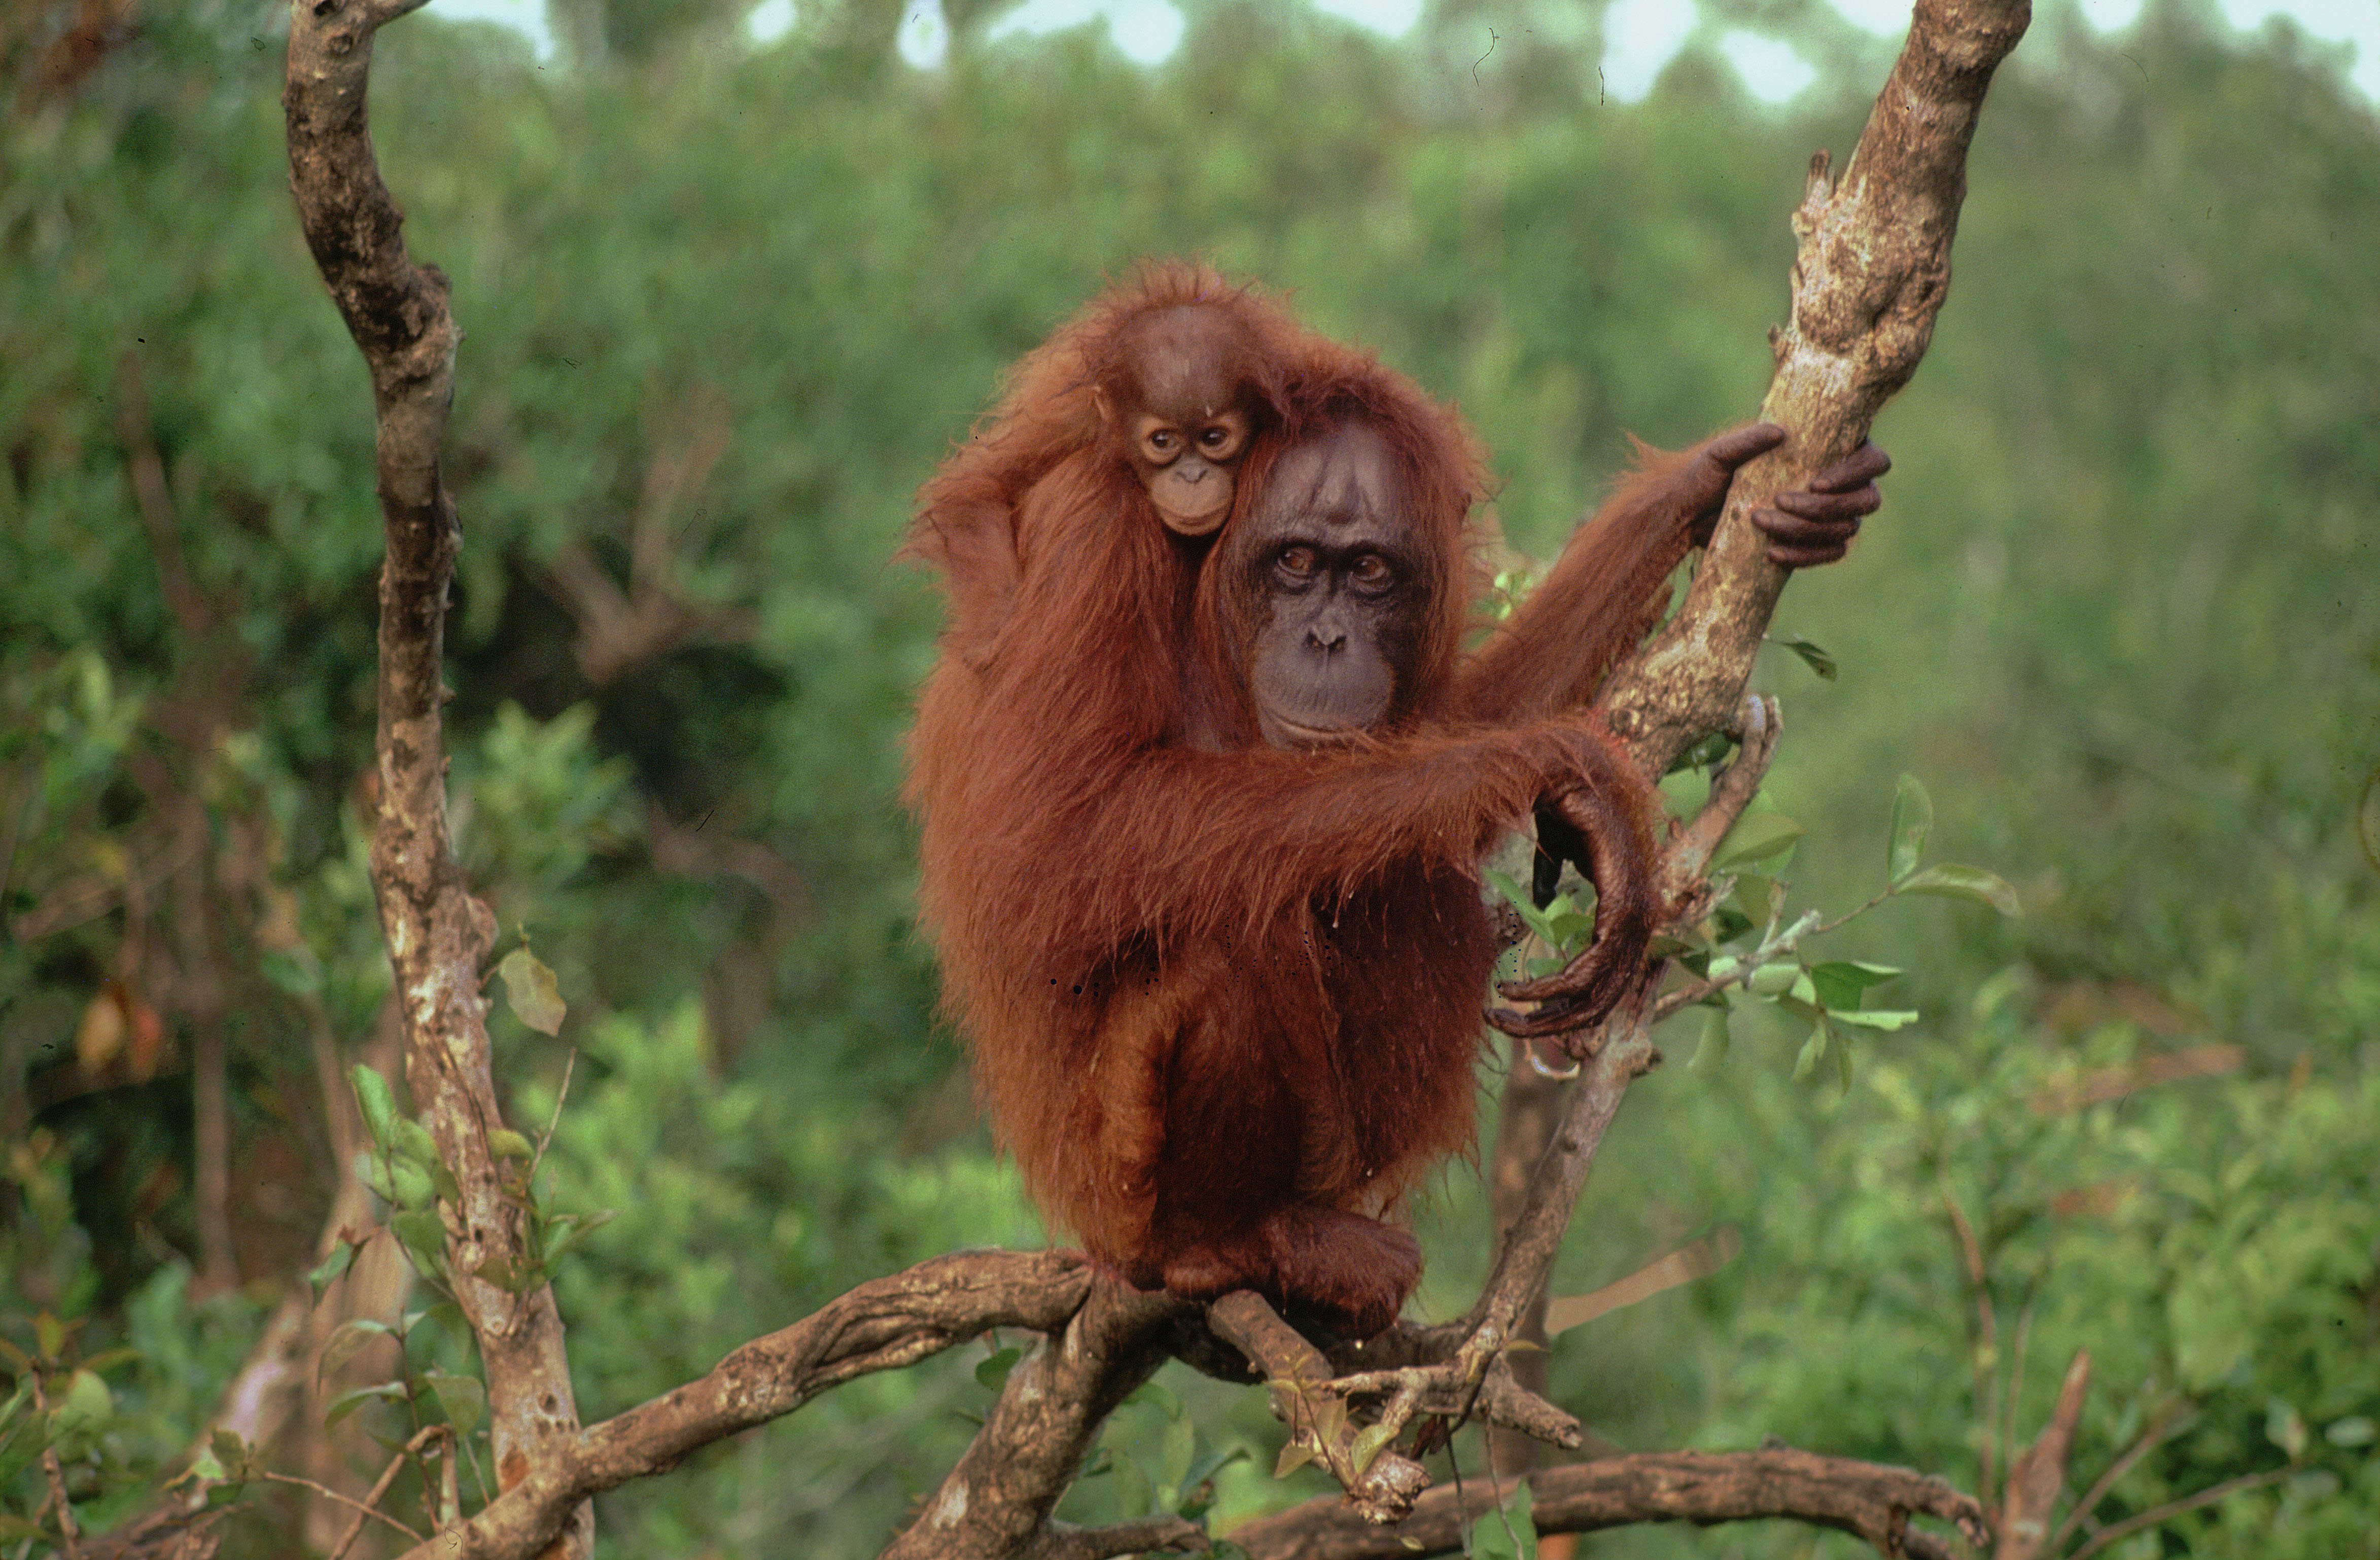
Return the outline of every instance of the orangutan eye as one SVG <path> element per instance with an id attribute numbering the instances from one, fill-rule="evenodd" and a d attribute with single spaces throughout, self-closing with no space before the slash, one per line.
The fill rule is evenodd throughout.
<path id="1" fill-rule="evenodd" d="M 1276 569 L 1288 583 L 1301 585 L 1310 581 L 1316 571 L 1318 560 L 1314 549 L 1302 545 L 1293 545 L 1283 550 L 1277 559 Z"/>
<path id="2" fill-rule="evenodd" d="M 1378 554 L 1366 553 L 1358 558 L 1350 570 L 1351 580 L 1357 588 L 1372 593 L 1384 591 L 1395 583 L 1395 572 L 1387 561 Z"/>

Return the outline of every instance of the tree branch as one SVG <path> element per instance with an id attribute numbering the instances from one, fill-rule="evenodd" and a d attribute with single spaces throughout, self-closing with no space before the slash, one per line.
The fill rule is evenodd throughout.
<path id="1" fill-rule="evenodd" d="M 2050 1515 L 2065 1484 L 2070 1454 L 2092 1372 L 2088 1351 L 2078 1351 L 2070 1363 L 2051 1419 L 2035 1442 L 2011 1463 L 1998 1522 L 1995 1560 L 2034 1560 L 2044 1552 Z"/>
<path id="2" fill-rule="evenodd" d="M 402 217 L 377 170 L 365 110 L 375 30 L 417 6 L 420 0 L 314 0 L 293 6 L 284 101 L 294 197 L 316 265 L 370 370 L 376 410 L 377 485 L 387 544 L 380 587 L 377 766 L 371 872 L 406 1028 L 407 1079 L 414 1105 L 460 1189 L 459 1204 L 447 1204 L 447 1260 L 455 1295 L 475 1335 L 485 1373 L 498 1485 L 516 1489 L 579 1428 L 559 1314 L 546 1286 L 516 1296 L 473 1276 L 489 1263 L 516 1272 L 526 1264 L 522 1208 L 503 1193 L 486 1135 L 500 1124 L 479 980 L 494 928 L 492 913 L 469 893 L 447 841 L 441 711 L 443 615 L 460 533 L 438 467 L 459 333 L 448 310 L 445 277 L 411 260 L 401 236 Z M 586 1555 L 593 1543 L 590 1505 L 576 1511 L 557 1560 Z"/>
<path id="3" fill-rule="evenodd" d="M 745 1344 L 703 1377 L 611 1419 L 557 1440 L 526 1477 L 477 1515 L 407 1553 L 403 1560 L 519 1560 L 540 1552 L 573 1511 L 592 1495 L 670 1468 L 702 1446 L 795 1410 L 832 1386 L 871 1373 L 905 1367 L 995 1328 L 1013 1327 L 1064 1335 L 1064 1345 L 1018 1365 L 985 1433 L 1002 1421 L 1023 1381 L 1037 1384 L 1046 1412 L 1088 1419 L 1082 1444 L 1114 1405 L 1059 1396 L 1075 1387 L 1087 1361 L 1104 1361 L 1128 1331 L 1117 1319 L 1146 1325 L 1149 1309 L 1165 1314 L 1181 1302 L 1123 1291 L 1143 1308 L 1111 1300 L 1104 1310 L 1086 1301 L 1116 1287 L 1095 1284 L 1092 1270 L 1074 1253 L 982 1251 L 943 1256 L 848 1291 L 808 1319 Z M 1078 1448 L 1062 1461 L 1069 1480 L 1080 1456 Z M 919 1552 L 956 1555 L 975 1552 L 955 1548 Z M 1049 1364 L 1051 1353 L 1065 1357 L 1062 1368 Z"/>
<path id="4" fill-rule="evenodd" d="M 1102 1276 L 1089 1284 L 1088 1299 L 1069 1321 L 1039 1328 L 1052 1335 L 1045 1345 L 1013 1369 L 985 1425 L 915 1522 L 884 1551 L 885 1560 L 993 1560 L 1042 1554 L 1044 1545 L 1062 1542 L 1047 1526 L 1050 1513 L 1072 1482 L 1093 1437 L 1111 1412 L 1169 1358 L 1165 1335 L 1196 1303 L 1161 1292 L 1142 1292 Z"/>
<path id="5" fill-rule="evenodd" d="M 1543 1470 L 1532 1476 L 1533 1520 L 1539 1533 L 1592 1531 L 1647 1522 L 1685 1521 L 1706 1526 L 1731 1521 L 1784 1518 L 1855 1534 L 1886 1554 L 1923 1560 L 1956 1560 L 1958 1552 L 1939 1539 L 1907 1527 L 1912 1514 L 1950 1521 L 1970 1542 L 1980 1545 L 1988 1539 L 1981 1506 L 1938 1479 L 1902 1469 L 1784 1448 L 1738 1453 L 1677 1452 L 1625 1455 Z M 1516 1481 L 1466 1481 L 1460 1491 L 1443 1487 L 1422 1496 L 1413 1516 L 1392 1529 L 1371 1528 L 1338 1499 L 1313 1500 L 1236 1530 L 1230 1536 L 1257 1560 L 1398 1560 L 1460 1550 L 1463 1525 L 1496 1508 Z"/>
<path id="6" fill-rule="evenodd" d="M 1948 290 L 1950 248 L 1965 188 L 1964 159 L 1993 71 L 2022 35 L 2030 18 L 2029 0 L 1919 0 L 1908 38 L 1839 184 L 1823 151 L 1813 160 L 1805 198 L 1792 218 L 1797 239 L 1791 324 L 1771 333 L 1778 368 L 1759 416 L 1789 429 L 1787 442 L 1739 470 L 1711 546 L 1678 614 L 1613 680 L 1603 698 L 1609 722 L 1649 773 L 1659 774 L 1699 736 L 1719 727 L 1736 707 L 1789 571 L 1768 562 L 1748 512 L 1860 446 L 1880 408 L 1913 374 Z"/>

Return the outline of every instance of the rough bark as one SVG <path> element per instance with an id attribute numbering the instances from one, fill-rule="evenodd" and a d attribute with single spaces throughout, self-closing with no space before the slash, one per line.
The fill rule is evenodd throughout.
<path id="1" fill-rule="evenodd" d="M 1062 1345 L 1016 1367 L 990 1423 L 1013 1427 L 988 1444 L 987 1453 L 1014 1442 L 1029 1455 L 1066 1456 L 1069 1474 L 1107 1411 L 1147 1374 L 1118 1371 L 1113 1362 L 1139 1347 L 1139 1328 L 1160 1326 L 1177 1302 L 1127 1292 L 1093 1305 L 1094 1275 L 1077 1255 L 1061 1252 L 974 1252 L 941 1257 L 855 1288 L 806 1320 L 746 1344 L 704 1376 L 607 1421 L 558 1438 L 522 1480 L 480 1513 L 407 1553 L 404 1560 L 516 1560 L 540 1553 L 568 1516 L 593 1494 L 669 1469 L 702 1446 L 795 1410 L 824 1390 L 860 1375 L 906 1366 L 996 1328 L 1019 1328 L 1063 1336 Z M 965 1536 L 1012 1526 L 990 1516 L 1018 1490 L 1038 1490 L 1050 1481 L 1041 1469 L 1029 1480 L 978 1458 L 965 1500 L 950 1530 Z M 1023 1548 L 911 1548 L 932 1554 L 1020 1554 Z M 1123 1384 L 1108 1397 L 1094 1390 L 1101 1381 Z"/>
<path id="2" fill-rule="evenodd" d="M 1823 151 L 1813 160 L 1804 199 L 1791 219 L 1798 241 L 1790 323 L 1771 334 L 1778 367 L 1759 415 L 1789 429 L 1787 442 L 1738 471 L 1712 545 L 1679 613 L 1614 680 L 1604 699 L 1609 724 L 1656 775 L 1703 734 L 1720 728 L 1737 706 L 1788 572 L 1767 559 L 1748 513 L 1860 446 L 1881 407 L 1913 374 L 1948 292 L 1951 246 L 1965 189 L 1965 158 L 1991 77 L 2030 22 L 2030 0 L 1920 0 L 1907 41 L 1840 181 Z"/>
<path id="3" fill-rule="evenodd" d="M 369 368 L 375 397 L 377 487 L 387 545 L 380 586 L 377 764 L 370 868 L 406 1032 L 407 1075 L 415 1108 L 461 1189 L 459 1205 L 448 1204 L 447 1264 L 456 1299 L 476 1336 L 486 1380 L 492 1445 L 499 1487 L 516 1487 L 578 1428 L 559 1312 L 546 1286 L 516 1296 L 473 1276 L 491 1261 L 513 1268 L 524 1261 L 520 1206 L 502 1194 L 487 1133 L 499 1125 L 480 979 L 494 929 L 492 913 L 469 893 L 447 839 L 441 708 L 443 615 L 460 534 L 438 466 L 458 340 L 443 274 L 414 263 L 402 242 L 402 215 L 379 175 L 365 114 L 372 41 L 378 28 L 417 7 L 421 0 L 314 0 L 293 6 L 284 102 L 294 193 L 309 248 Z M 576 1510 L 559 1557 L 586 1555 L 593 1542 L 592 1506 Z"/>
<path id="4" fill-rule="evenodd" d="M 1910 1517 L 1922 1514 L 1952 1524 L 1973 1544 L 1986 1542 L 1981 1506 L 1937 1478 L 1895 1468 L 1778 1447 L 1745 1453 L 1680 1452 L 1625 1455 L 1542 1470 L 1531 1477 L 1535 1523 L 1541 1533 L 1590 1531 L 1649 1522 L 1685 1521 L 1700 1525 L 1781 1518 L 1858 1535 L 1887 1555 L 1954 1560 L 1960 1553 L 1943 1540 L 1908 1527 Z M 1318 1499 L 1244 1527 L 1231 1536 L 1257 1560 L 1389 1560 L 1459 1551 L 1464 1523 L 1488 1512 L 1512 1487 L 1475 1481 L 1462 1489 L 1438 1488 L 1423 1497 L 1413 1516 L 1392 1529 L 1367 1526 L 1342 1502 Z"/>

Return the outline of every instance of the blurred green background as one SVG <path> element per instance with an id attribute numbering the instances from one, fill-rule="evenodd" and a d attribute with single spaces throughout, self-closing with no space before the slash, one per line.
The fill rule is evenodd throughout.
<path id="1" fill-rule="evenodd" d="M 1848 151 L 1896 46 L 1802 0 L 1720 0 L 1640 103 L 1598 91 L 1602 8 L 1551 0 L 1439 0 L 1398 40 L 1285 4 L 1184 0 L 1187 32 L 1161 66 L 1135 65 L 1097 27 L 994 37 L 1000 6 L 951 5 L 942 64 L 904 63 L 899 6 L 804 0 L 765 48 L 732 0 L 553 0 L 558 54 L 431 8 L 380 40 L 373 127 L 414 253 L 449 274 L 464 341 L 447 460 L 467 537 L 450 642 L 456 841 L 504 928 L 556 968 L 572 1013 L 558 1042 L 495 1019 L 510 1117 L 533 1131 L 577 1055 L 545 1174 L 560 1206 L 617 1210 L 557 1280 L 584 1415 L 625 1409 L 862 1280 L 947 1249 L 1043 1239 L 978 1123 L 915 929 L 899 746 L 938 620 L 928 581 L 890 561 L 914 490 L 994 394 L 999 370 L 1137 256 L 1190 252 L 1291 293 L 1300 312 L 1459 402 L 1494 452 L 1507 538 L 1545 558 L 1641 436 L 1674 446 L 1751 415 L 1765 383 L 1807 155 Z M 1725 1226 L 1742 1248 L 1720 1271 L 1558 1338 L 1554 1395 L 1621 1447 L 1791 1444 L 1932 1469 L 1973 1488 L 1986 1443 L 2033 1435 L 2076 1348 L 2098 1361 L 2073 1472 L 2083 1486 L 2149 1425 L 2173 1432 L 2107 1492 L 2097 1523 L 2248 1475 L 2257 1486 L 2102 1551 L 2118 1555 L 2380 1556 L 2380 127 L 2338 51 L 2280 26 L 2243 38 L 2205 5 L 2168 0 L 2111 34 L 2047 2 L 1986 105 L 1949 304 L 1916 383 L 1884 417 L 1888 503 L 1848 563 L 1796 581 L 1777 620 L 1840 661 L 1835 683 L 1774 657 L 1790 733 L 1769 795 L 1810 830 L 1787 872 L 1800 897 L 1840 910 L 1879 889 L 1895 777 L 1919 775 L 1937 804 L 1935 855 L 1990 865 L 2022 890 L 2022 919 L 1938 901 L 1888 904 L 1822 949 L 1909 970 L 1881 994 L 1924 1020 L 1861 1041 L 1852 1083 L 1789 1078 L 1803 1033 L 1743 1019 L 1724 1067 L 1656 1073 L 1623 1112 L 1572 1232 L 1557 1290 L 1583 1291 Z M 0 1336 L 31 1349 L 39 1314 L 74 1321 L 108 1388 L 64 1443 L 86 1525 L 131 1510 L 176 1459 L 315 1239 L 337 1177 L 324 1070 L 366 1052 L 385 990 L 356 804 L 370 758 L 375 516 L 369 385 L 295 231 L 276 103 L 284 17 L 259 0 L 71 0 L 0 20 Z M 954 1457 L 989 1398 L 973 1349 L 857 1385 L 599 1504 L 606 1543 L 637 1556 L 867 1555 Z M 1196 1447 L 1252 1450 L 1218 1485 L 1224 1523 L 1323 1488 L 1269 1477 L 1276 1433 L 1259 1398 L 1173 1370 L 1118 1419 L 1066 1516 L 1136 1514 Z M 1422 1208 L 1431 1316 L 1465 1303 L 1488 1249 L 1476 1178 L 1458 1164 Z M 1779 1526 L 1597 1537 L 1600 1556 L 1853 1554 L 1852 1542 Z M 1709 41 L 1725 25 L 1794 42 L 1818 78 L 1783 107 L 1755 102 Z M 259 1495 L 232 1529 L 235 1553 L 292 1554 L 293 1507 Z M 1998 1331 L 1984 1351 L 1949 1204 L 1973 1226 Z M 0 1438 L 0 1517 L 30 1518 L 46 1486 Z M 228 1132 L 227 1185 L 193 1174 L 208 1121 Z M 416 1354 L 464 1362 L 429 1326 Z"/>

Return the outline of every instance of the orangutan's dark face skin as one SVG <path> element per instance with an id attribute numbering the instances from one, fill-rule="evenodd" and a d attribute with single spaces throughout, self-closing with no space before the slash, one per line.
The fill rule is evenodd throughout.
<path id="1" fill-rule="evenodd" d="M 1101 413 L 1148 493 L 1163 525 L 1180 536 L 1206 538 L 1220 528 L 1230 514 L 1237 468 L 1254 430 L 1256 405 L 1250 384 L 1250 346 L 1230 317 L 1216 309 L 1184 306 L 1156 312 L 1137 325 L 1127 342 L 1123 369 L 1098 389 Z"/>
<path id="2" fill-rule="evenodd" d="M 1302 746 L 1338 741 L 1381 726 L 1400 709 L 1411 683 L 1429 594 L 1426 573 L 1411 546 L 1412 523 L 1398 509 L 1400 488 L 1389 446 L 1377 431 L 1360 423 L 1343 423 L 1285 452 L 1269 472 L 1263 492 L 1226 540 L 1220 561 L 1252 609 L 1241 661 L 1262 735 L 1274 746 Z"/>

